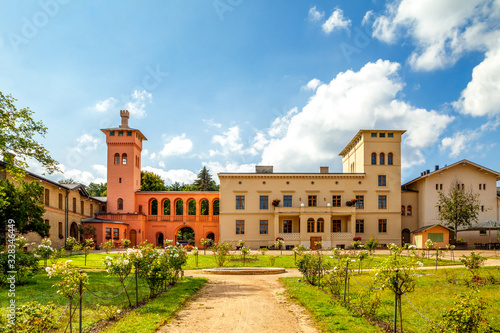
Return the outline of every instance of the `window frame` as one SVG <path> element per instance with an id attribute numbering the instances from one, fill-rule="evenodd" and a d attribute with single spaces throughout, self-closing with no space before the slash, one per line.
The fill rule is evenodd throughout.
<path id="1" fill-rule="evenodd" d="M 119 237 L 119 228 L 113 228 L 113 240 L 117 240 L 121 239 Z"/>
<path id="2" fill-rule="evenodd" d="M 316 222 L 316 232 L 320 233 L 324 233 L 324 219 L 322 218 L 318 218 L 318 220 Z"/>
<path id="3" fill-rule="evenodd" d="M 379 195 L 378 198 L 378 209 L 387 209 L 387 195 Z"/>
<path id="4" fill-rule="evenodd" d="M 236 209 L 241 210 L 245 209 L 245 196 L 243 195 L 237 195 L 236 198 Z"/>
<path id="5" fill-rule="evenodd" d="M 332 233 L 342 232 L 341 229 L 341 220 L 332 220 L 332 224 L 331 229 Z"/>
<path id="6" fill-rule="evenodd" d="M 268 220 L 260 220 L 260 226 L 259 231 L 260 229 L 260 234 L 267 234 L 269 233 L 268 228 L 269 224 Z"/>
<path id="7" fill-rule="evenodd" d="M 356 231 L 354 232 L 359 233 L 364 233 L 364 219 L 357 219 L 356 222 Z"/>
<path id="8" fill-rule="evenodd" d="M 307 221 L 307 233 L 314 233 L 315 222 L 313 218 L 309 218 Z"/>
<path id="9" fill-rule="evenodd" d="M 291 220 L 283 220 L 283 233 L 292 233 L 293 229 L 293 221 Z"/>
<path id="10" fill-rule="evenodd" d="M 105 228 L 105 239 L 110 240 L 112 237 L 112 228 Z"/>
<path id="11" fill-rule="evenodd" d="M 236 234 L 245 234 L 245 220 L 236 220 Z"/>
<path id="12" fill-rule="evenodd" d="M 317 207 L 317 195 L 308 195 L 308 207 Z"/>
<path id="13" fill-rule="evenodd" d="M 387 219 L 379 219 L 378 222 L 378 232 L 381 233 L 387 233 Z"/>
<path id="14" fill-rule="evenodd" d="M 379 156 L 379 165 L 385 165 L 385 153 L 380 153 Z"/>
<path id="15" fill-rule="evenodd" d="M 269 209 L 269 196 L 265 195 L 264 196 L 260 196 L 259 201 L 259 206 L 261 210 L 264 209 Z"/>
<path id="16" fill-rule="evenodd" d="M 378 175 L 378 186 L 382 186 L 385 187 L 387 182 L 387 178 L 386 175 Z"/>
<path id="17" fill-rule="evenodd" d="M 292 195 L 284 195 L 283 198 L 283 207 L 292 207 Z"/>
<path id="18" fill-rule="evenodd" d="M 356 195 L 356 198 L 357 200 L 355 205 L 356 209 L 364 209 L 364 195 Z"/>
<path id="19" fill-rule="evenodd" d="M 340 195 L 333 195 L 332 198 L 332 207 L 341 207 L 342 205 L 341 200 L 342 196 Z"/>

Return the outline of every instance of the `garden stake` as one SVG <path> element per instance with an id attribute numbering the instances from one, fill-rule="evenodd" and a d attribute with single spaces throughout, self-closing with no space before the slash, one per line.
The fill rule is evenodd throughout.
<path id="1" fill-rule="evenodd" d="M 347 261 L 345 271 L 345 278 L 344 291 L 344 295 L 343 299 L 345 303 L 346 301 L 346 297 L 347 285 L 348 271 L 349 261 Z"/>
<path id="2" fill-rule="evenodd" d="M 396 333 L 397 331 L 397 319 L 398 301 L 398 293 L 399 289 L 398 274 L 399 269 L 396 269 L 396 273 L 395 286 L 396 284 L 395 296 L 394 315 L 394 327 L 393 332 Z"/>
<path id="3" fill-rule="evenodd" d="M 136 260 L 135 265 L 135 275 L 136 291 L 136 309 L 138 306 L 138 264 Z"/>
<path id="4" fill-rule="evenodd" d="M 318 265 L 318 288 L 320 288 L 321 271 L 321 256 L 319 256 Z"/>
<path id="5" fill-rule="evenodd" d="M 196 263 L 196 267 L 198 267 L 198 253 L 195 254 Z"/>
<path id="6" fill-rule="evenodd" d="M 79 271 L 80 275 L 80 280 L 79 292 L 80 296 L 79 303 L 79 332 L 81 333 L 82 331 L 82 303 L 83 285 L 82 277 L 81 274 L 84 272 L 81 270 Z"/>
<path id="7" fill-rule="evenodd" d="M 437 271 L 438 263 L 438 254 L 439 250 L 437 248 L 436 251 L 436 269 Z"/>

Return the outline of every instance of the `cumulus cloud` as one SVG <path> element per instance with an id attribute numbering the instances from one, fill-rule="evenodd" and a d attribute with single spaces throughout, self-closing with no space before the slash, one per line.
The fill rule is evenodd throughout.
<path id="1" fill-rule="evenodd" d="M 462 91 L 460 99 L 452 104 L 456 109 L 462 113 L 474 116 L 482 116 L 487 115 L 491 116 L 500 114 L 500 42 L 497 46 L 486 53 L 485 60 L 473 69 L 472 79 L 468 84 L 466 88 Z"/>
<path id="2" fill-rule="evenodd" d="M 88 134 L 84 134 L 77 138 L 77 144 L 75 148 L 73 149 L 79 153 L 87 153 L 96 150 L 101 142 L 101 139 Z"/>
<path id="3" fill-rule="evenodd" d="M 255 164 L 240 164 L 233 162 L 227 162 L 224 164 L 217 162 L 212 161 L 204 164 L 210 171 L 217 183 L 219 183 L 219 178 L 218 180 L 217 174 L 223 172 L 248 173 L 251 173 L 255 171 Z"/>
<path id="4" fill-rule="evenodd" d="M 218 123 L 217 123 L 212 119 L 203 119 L 203 122 L 208 125 L 213 127 L 220 128 L 222 127 L 222 124 Z"/>
<path id="5" fill-rule="evenodd" d="M 191 171 L 185 169 L 167 170 L 167 171 L 162 169 L 156 168 L 150 166 L 142 167 L 142 170 L 152 172 L 160 176 L 164 180 L 166 185 L 169 185 L 175 182 L 184 183 L 192 183 L 197 177 L 197 175 Z"/>
<path id="6" fill-rule="evenodd" d="M 348 29 L 351 24 L 351 20 L 349 19 L 344 18 L 342 9 L 335 9 L 332 13 L 330 17 L 324 22 L 322 26 L 322 30 L 327 34 L 330 34 L 332 31 L 337 30 Z"/>
<path id="7" fill-rule="evenodd" d="M 101 112 L 105 112 L 113 108 L 115 105 L 117 101 L 115 98 L 111 97 L 107 99 L 102 101 L 97 102 L 95 106 L 94 107 L 97 111 Z"/>
<path id="8" fill-rule="evenodd" d="M 107 167 L 103 165 L 95 164 L 92 167 L 98 174 L 104 177 L 108 176 L 107 175 Z"/>
<path id="9" fill-rule="evenodd" d="M 421 156 L 421 150 L 435 142 L 439 136 L 453 118 L 433 110 L 428 110 L 415 107 L 397 98 L 397 94 L 403 89 L 404 85 L 398 75 L 400 64 L 379 60 L 375 63 L 369 63 L 357 72 L 351 71 L 340 73 L 329 83 L 321 84 L 302 111 L 291 114 L 286 129 L 286 133 L 281 137 L 271 139 L 262 154 L 262 164 L 276 165 L 276 169 L 283 171 L 314 170 L 320 165 L 331 163 L 343 148 L 359 129 L 407 129 L 404 139 L 405 149 L 413 156 Z M 424 157 L 417 159 L 413 159 L 404 166 L 425 161 Z"/>
<path id="10" fill-rule="evenodd" d="M 240 128 L 237 126 L 233 126 L 221 135 L 214 135 L 212 138 L 212 143 L 220 144 L 221 148 L 220 150 L 210 150 L 209 152 L 210 156 L 221 155 L 227 156 L 232 153 L 242 153 L 243 147 L 240 136 Z"/>
<path id="11" fill-rule="evenodd" d="M 182 135 L 172 138 L 169 142 L 165 144 L 162 150 L 159 154 L 164 157 L 169 156 L 183 155 L 191 151 L 193 147 L 193 143 L 190 139 L 186 138 L 186 134 L 182 134 Z"/>
<path id="12" fill-rule="evenodd" d="M 130 101 L 126 103 L 125 107 L 130 113 L 132 115 L 138 118 L 144 118 L 146 115 L 146 105 L 152 102 L 152 94 L 144 90 L 134 90 L 130 96 Z"/>
<path id="13" fill-rule="evenodd" d="M 322 83 L 319 79 L 313 78 L 315 79 L 310 80 L 306 85 L 301 88 L 304 90 L 315 91 L 318 86 Z"/>
<path id="14" fill-rule="evenodd" d="M 317 22 L 321 20 L 324 16 L 324 12 L 319 12 L 316 8 L 316 6 L 310 8 L 308 13 L 308 17 L 310 21 Z"/>

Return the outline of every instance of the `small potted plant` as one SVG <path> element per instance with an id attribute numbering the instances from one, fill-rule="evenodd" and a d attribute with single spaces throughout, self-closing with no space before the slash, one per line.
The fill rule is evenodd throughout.
<path id="1" fill-rule="evenodd" d="M 280 201 L 279 199 L 275 199 L 272 201 L 272 205 L 275 207 L 279 206 L 280 202 Z"/>

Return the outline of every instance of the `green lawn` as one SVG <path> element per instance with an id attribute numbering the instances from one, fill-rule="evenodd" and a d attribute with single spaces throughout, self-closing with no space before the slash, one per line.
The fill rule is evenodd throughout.
<path id="1" fill-rule="evenodd" d="M 456 268 L 452 270 L 423 270 L 418 272 L 415 291 L 408 294 L 410 300 L 419 311 L 431 320 L 437 320 L 442 312 L 451 307 L 457 294 L 468 292 L 470 289 L 463 283 L 463 279 L 470 279 L 470 275 L 464 268 Z M 316 287 L 312 287 L 304 282 L 298 283 L 296 278 L 285 278 L 284 282 L 291 296 L 296 299 L 310 311 L 322 327 L 326 327 L 326 331 L 341 331 L 357 322 L 360 318 L 357 312 L 348 311 L 342 306 L 340 301 L 333 301 L 330 295 L 326 295 Z M 495 267 L 483 267 L 480 274 L 483 278 L 491 275 L 496 278 L 497 283 L 493 285 L 485 285 L 480 288 L 480 296 L 487 305 L 486 316 L 494 332 L 500 332 L 500 278 L 499 269 Z M 419 315 L 403 296 L 403 327 L 406 332 L 429 332 L 429 323 Z M 375 317 L 389 324 L 393 323 L 394 295 L 391 291 L 382 291 L 382 304 Z M 365 289 L 351 278 L 349 295 L 354 304 L 358 301 L 357 297 Z M 373 273 L 365 271 L 362 275 L 354 275 L 360 282 L 366 285 L 374 278 Z M 458 279 L 458 284 L 453 284 L 446 281 Z"/>

